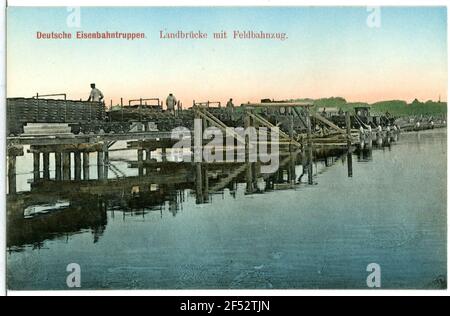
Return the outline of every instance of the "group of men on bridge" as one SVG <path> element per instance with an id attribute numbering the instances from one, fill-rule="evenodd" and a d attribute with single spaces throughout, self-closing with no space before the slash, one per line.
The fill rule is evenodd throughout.
<path id="1" fill-rule="evenodd" d="M 90 102 L 90 101 L 95 102 L 103 102 L 104 98 L 104 96 L 102 92 L 97 88 L 95 83 L 90 84 L 91 90 L 89 97 L 87 101 Z M 178 105 L 178 102 L 176 98 L 173 94 L 174 93 L 170 93 L 166 99 L 166 107 L 168 112 L 174 115 L 175 115 L 175 110 Z M 230 98 L 228 102 L 227 103 L 226 108 L 231 110 L 234 109 L 233 99 Z"/>

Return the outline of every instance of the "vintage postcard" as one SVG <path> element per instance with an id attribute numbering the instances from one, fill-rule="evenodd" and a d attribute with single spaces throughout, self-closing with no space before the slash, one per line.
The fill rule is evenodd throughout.
<path id="1" fill-rule="evenodd" d="M 443 6 L 368 7 L 364 6 L 205 7 L 8 7 L 6 14 L 6 120 L 7 214 L 6 283 L 10 291 L 49 290 L 306 289 L 447 289 L 447 103 L 448 93 L 447 8 Z M 260 302 L 258 309 L 268 308 Z"/>

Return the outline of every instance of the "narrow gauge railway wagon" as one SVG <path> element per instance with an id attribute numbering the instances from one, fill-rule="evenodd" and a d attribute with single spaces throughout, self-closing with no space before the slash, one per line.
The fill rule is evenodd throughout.
<path id="1" fill-rule="evenodd" d="M 352 128 L 356 129 L 361 127 L 361 126 L 365 127 L 370 126 L 373 128 L 375 128 L 380 125 L 380 126 L 385 127 L 389 125 L 393 125 L 396 119 L 387 115 L 373 115 L 370 111 L 370 107 L 358 107 L 354 109 L 354 115 L 351 116 L 351 122 Z M 345 127 L 345 112 L 339 113 L 333 113 L 328 119 L 338 126 Z"/>
<path id="2" fill-rule="evenodd" d="M 106 117 L 105 109 L 103 104 L 99 102 L 91 102 L 68 100 L 29 98 L 8 98 L 6 103 L 7 107 L 7 131 L 8 135 L 17 135 L 23 133 L 23 127 L 28 123 L 67 123 L 71 125 L 78 125 L 87 122 L 103 122 Z"/>

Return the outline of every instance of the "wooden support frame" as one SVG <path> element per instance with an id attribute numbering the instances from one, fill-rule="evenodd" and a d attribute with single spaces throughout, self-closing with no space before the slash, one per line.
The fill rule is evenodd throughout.
<path id="1" fill-rule="evenodd" d="M 245 164 L 243 164 L 243 165 L 239 167 L 231 173 L 225 178 L 221 180 L 220 181 L 220 182 L 213 187 L 209 189 L 209 193 L 214 193 L 223 189 L 233 181 L 233 180 L 247 169 L 247 165 Z"/>
<path id="2" fill-rule="evenodd" d="M 249 115 L 250 116 L 261 124 L 273 129 L 274 128 L 276 128 L 277 127 L 262 117 L 256 114 L 249 111 L 247 111 L 247 115 Z M 300 148 L 302 145 L 296 141 L 294 140 L 288 135 L 282 131 L 278 129 L 278 133 L 281 139 L 289 140 L 289 144 L 291 144 L 295 145 Z M 280 144 L 282 143 L 281 141 Z"/>
<path id="3" fill-rule="evenodd" d="M 198 115 L 210 123 L 214 126 L 217 127 L 223 131 L 228 136 L 230 136 L 234 138 L 241 143 L 245 145 L 245 139 L 235 132 L 234 132 L 233 128 L 228 127 L 227 125 L 222 122 L 207 110 L 206 108 L 196 107 L 195 109 Z"/>
<path id="4" fill-rule="evenodd" d="M 319 114 L 309 110 L 308 108 L 308 110 L 309 114 L 316 119 L 335 130 L 341 134 L 347 134 L 347 132 L 336 125 Z"/>

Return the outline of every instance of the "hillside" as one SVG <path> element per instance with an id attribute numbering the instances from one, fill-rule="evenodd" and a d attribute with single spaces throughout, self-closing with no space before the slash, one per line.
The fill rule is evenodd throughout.
<path id="1" fill-rule="evenodd" d="M 319 110 L 325 107 L 341 108 L 344 111 L 351 111 L 356 107 L 367 106 L 371 107 L 371 113 L 384 113 L 388 112 L 395 116 L 425 115 L 441 115 L 447 113 L 447 102 L 439 102 L 433 101 L 421 102 L 417 99 L 410 103 L 400 100 L 394 100 L 382 101 L 371 104 L 362 102 L 352 102 L 354 103 L 347 102 L 343 97 L 331 97 L 329 98 L 325 98 L 314 100 L 315 107 Z M 299 99 L 291 101 L 302 101 L 309 100 L 311 99 Z"/>

